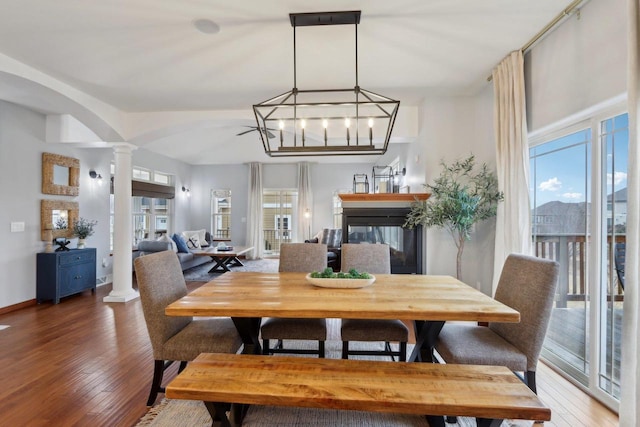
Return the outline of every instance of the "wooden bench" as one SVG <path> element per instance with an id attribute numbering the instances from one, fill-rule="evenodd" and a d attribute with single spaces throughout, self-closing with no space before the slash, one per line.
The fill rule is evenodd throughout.
<path id="1" fill-rule="evenodd" d="M 203 400 L 213 419 L 222 421 L 222 426 L 232 426 L 225 413 L 231 403 L 337 409 L 426 415 L 431 427 L 444 426 L 443 415 L 477 417 L 479 426 L 499 426 L 503 419 L 520 419 L 540 421 L 550 421 L 551 411 L 540 402 L 537 396 L 506 367 L 331 359 L 234 354 L 201 354 L 166 387 L 166 397 L 174 399 Z M 235 411 L 233 421 L 241 421 L 240 411 Z"/>

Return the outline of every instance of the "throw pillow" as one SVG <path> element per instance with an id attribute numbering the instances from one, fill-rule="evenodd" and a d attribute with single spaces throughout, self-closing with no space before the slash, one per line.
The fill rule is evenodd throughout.
<path id="1" fill-rule="evenodd" d="M 192 249 L 200 249 L 199 237 L 198 234 L 192 234 L 188 239 L 186 243 L 187 243 L 187 247 L 191 250 Z"/>
<path id="2" fill-rule="evenodd" d="M 201 230 L 187 231 L 183 231 L 181 234 L 185 241 L 188 241 L 190 237 L 194 235 L 195 234 L 199 235 L 198 236 L 199 241 L 202 242 L 206 241 L 206 229 L 199 229 Z"/>
<path id="3" fill-rule="evenodd" d="M 188 253 L 190 252 L 187 245 L 185 241 L 181 236 L 177 234 L 173 234 L 172 238 L 176 244 L 177 246 L 177 252 L 180 253 Z"/>
<path id="4" fill-rule="evenodd" d="M 176 252 L 178 251 L 177 245 L 175 241 L 167 235 L 165 234 L 162 235 L 162 236 L 157 239 L 157 241 L 164 242 L 170 242 L 172 246 L 173 251 Z"/>

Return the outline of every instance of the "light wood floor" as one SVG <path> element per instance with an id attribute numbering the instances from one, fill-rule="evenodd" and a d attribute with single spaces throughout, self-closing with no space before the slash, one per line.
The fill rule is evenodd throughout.
<path id="1" fill-rule="evenodd" d="M 58 305 L 47 303 L 0 315 L 0 325 L 11 325 L 0 332 L 0 424 L 8 426 L 133 426 L 147 410 L 145 406 L 152 373 L 153 358 L 139 299 L 124 303 L 103 304 L 102 299 L 110 290 L 110 286 L 103 286 L 93 295 L 89 292 L 66 298 Z M 540 398 L 552 409 L 552 421 L 546 426 L 618 426 L 617 416 L 542 364 L 538 373 L 538 387 Z"/>

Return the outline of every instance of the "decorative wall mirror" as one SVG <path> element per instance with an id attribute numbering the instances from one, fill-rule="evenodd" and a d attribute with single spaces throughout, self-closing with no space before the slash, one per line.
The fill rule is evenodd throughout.
<path id="1" fill-rule="evenodd" d="M 53 200 L 41 200 L 41 240 L 48 240 L 47 230 L 51 230 L 51 237 L 54 239 L 60 237 L 69 238 L 73 237 L 73 223 L 79 218 L 79 206 L 77 202 L 73 202 Z"/>
<path id="2" fill-rule="evenodd" d="M 80 163 L 78 159 L 50 153 L 43 153 L 42 158 L 42 193 L 47 194 L 74 196 L 79 195 L 79 174 Z"/>

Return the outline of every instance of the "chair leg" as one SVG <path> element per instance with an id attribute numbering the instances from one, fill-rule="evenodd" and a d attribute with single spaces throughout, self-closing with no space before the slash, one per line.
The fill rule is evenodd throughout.
<path id="1" fill-rule="evenodd" d="M 319 358 L 325 358 L 325 342 L 323 341 L 319 341 Z"/>
<path id="2" fill-rule="evenodd" d="M 263 339 L 262 352 L 263 355 L 267 355 L 270 353 L 269 350 L 270 349 L 269 345 L 270 340 L 266 339 Z"/>
<path id="3" fill-rule="evenodd" d="M 395 358 L 392 353 L 392 349 L 390 343 L 391 342 L 387 342 L 389 341 L 385 342 L 385 351 L 386 351 L 390 354 L 391 360 L 395 362 Z"/>
<path id="4" fill-rule="evenodd" d="M 181 361 L 179 366 L 178 373 L 178 374 L 182 372 L 186 367 L 188 362 L 186 361 Z"/>
<path id="5" fill-rule="evenodd" d="M 403 362 L 406 362 L 407 358 L 407 343 L 405 340 L 404 342 L 400 342 L 400 351 L 399 360 Z"/>
<path id="6" fill-rule="evenodd" d="M 343 341 L 342 348 L 342 359 L 348 359 L 349 346 L 349 342 L 347 341 Z"/>
<path id="7" fill-rule="evenodd" d="M 537 394 L 536 380 L 536 376 L 535 371 L 526 371 L 526 383 L 531 390 L 536 394 Z"/>
<path id="8" fill-rule="evenodd" d="M 154 403 L 160 390 L 165 366 L 165 362 L 162 360 L 154 360 L 154 372 L 149 397 L 147 402 L 147 406 L 152 406 Z"/>

